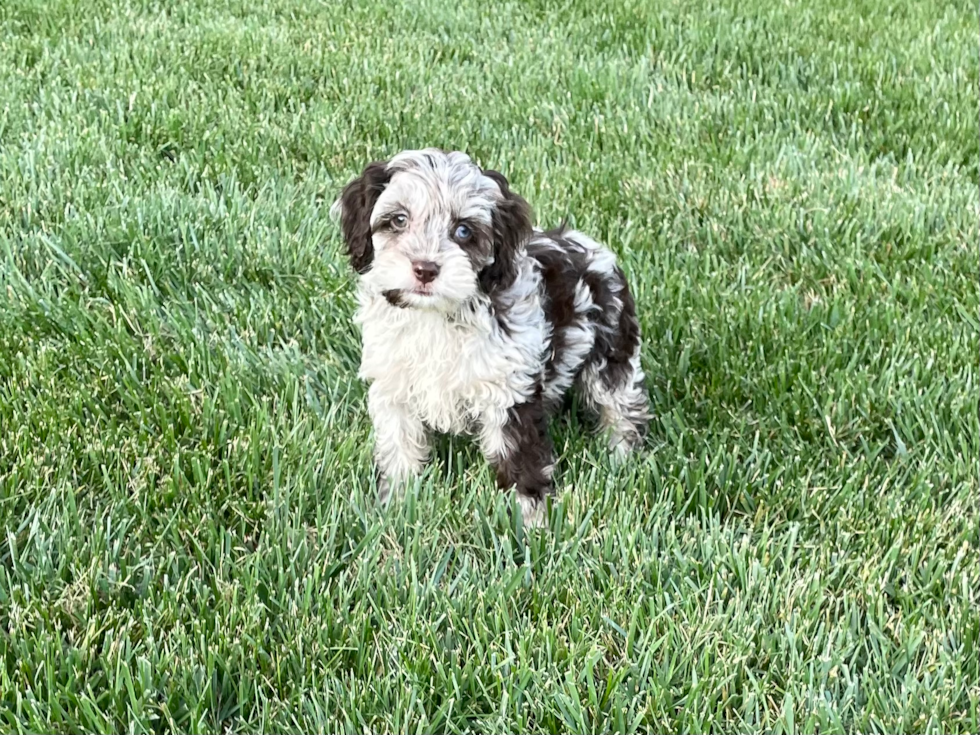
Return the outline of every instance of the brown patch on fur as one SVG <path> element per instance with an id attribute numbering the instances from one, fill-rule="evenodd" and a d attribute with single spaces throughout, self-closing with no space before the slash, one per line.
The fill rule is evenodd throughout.
<path id="1" fill-rule="evenodd" d="M 515 256 L 521 246 L 530 238 L 532 231 L 532 211 L 527 202 L 519 195 L 511 191 L 506 178 L 497 171 L 484 170 L 483 174 L 497 183 L 503 196 L 493 211 L 492 218 L 493 256 L 495 261 L 480 272 L 479 279 L 481 287 L 485 293 L 492 296 L 495 291 L 507 289 L 517 277 Z"/>
<path id="2" fill-rule="evenodd" d="M 623 386 L 633 372 L 630 361 L 640 341 L 640 328 L 636 314 L 635 303 L 622 270 L 618 266 L 615 270 L 616 277 L 623 285 L 618 294 L 622 304 L 617 327 L 612 333 L 613 339 L 607 339 L 603 349 L 607 362 L 606 367 L 602 374 L 607 385 L 612 389 Z"/>
<path id="3" fill-rule="evenodd" d="M 590 311 L 589 319 L 595 326 L 595 342 L 586 364 L 604 359 L 607 364 L 600 374 L 609 389 L 621 388 L 632 373 L 630 360 L 640 340 L 640 331 L 635 309 L 635 303 L 623 271 L 617 266 L 611 276 L 587 270 L 586 254 L 580 246 L 565 236 L 566 225 L 562 223 L 559 227 L 546 232 L 542 235 L 560 245 L 560 251 L 546 245 L 533 245 L 528 252 L 541 263 L 547 295 L 547 316 L 554 326 L 552 347 L 553 355 L 548 367 L 552 369 L 566 343 L 564 331 L 580 317 L 574 312 L 575 290 L 579 279 L 590 289 L 595 308 Z"/>
<path id="4" fill-rule="evenodd" d="M 555 377 L 557 364 L 561 362 L 563 352 L 567 347 L 567 329 L 582 319 L 575 309 L 575 289 L 585 270 L 586 263 L 584 254 L 578 246 L 562 237 L 563 228 L 546 232 L 544 236 L 556 242 L 560 247 L 532 242 L 528 248 L 528 253 L 539 263 L 544 289 L 543 305 L 546 317 L 552 326 L 551 353 L 546 362 L 544 380 L 549 381 Z"/>
<path id="5" fill-rule="evenodd" d="M 385 168 L 387 163 L 375 161 L 369 164 L 364 170 L 362 175 L 348 184 L 341 195 L 341 225 L 353 269 L 362 274 L 369 270 L 374 257 L 370 219 L 371 213 L 380 195 L 391 178 Z"/>

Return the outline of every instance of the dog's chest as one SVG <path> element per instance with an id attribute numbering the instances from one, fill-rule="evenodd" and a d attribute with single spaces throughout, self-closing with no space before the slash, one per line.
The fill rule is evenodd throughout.
<path id="1" fill-rule="evenodd" d="M 366 309 L 361 321 L 363 342 L 360 376 L 373 383 L 390 399 L 403 405 L 436 431 L 459 433 L 470 431 L 485 411 L 507 408 L 517 401 L 513 385 L 513 374 L 519 366 L 496 339 L 489 325 L 455 323 L 438 312 L 399 312 L 389 308 Z"/>

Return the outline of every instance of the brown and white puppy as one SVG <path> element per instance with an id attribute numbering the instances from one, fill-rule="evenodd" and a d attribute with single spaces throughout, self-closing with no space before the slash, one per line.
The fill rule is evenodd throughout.
<path id="1" fill-rule="evenodd" d="M 526 525 L 543 522 L 544 500 L 553 493 L 554 454 L 548 433 L 548 418 L 573 384 L 598 417 L 613 450 L 624 453 L 638 444 L 650 416 L 640 361 L 640 332 L 631 293 L 612 252 L 583 234 L 563 228 L 544 232 L 532 227 L 530 208 L 498 172 L 481 170 L 465 153 L 427 149 L 400 153 L 387 162 L 373 162 L 345 189 L 333 209 L 339 214 L 349 256 L 359 278 L 357 323 L 361 324 L 363 343 L 360 377 L 370 382 L 368 405 L 374 428 L 374 452 L 384 500 L 392 487 L 419 472 L 428 458 L 431 431 L 475 434 L 503 489 L 515 488 Z"/>

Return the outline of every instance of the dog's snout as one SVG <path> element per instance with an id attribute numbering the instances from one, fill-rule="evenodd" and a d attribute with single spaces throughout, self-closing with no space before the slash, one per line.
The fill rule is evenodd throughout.
<path id="1" fill-rule="evenodd" d="M 412 265 L 413 273 L 420 283 L 425 284 L 429 283 L 435 279 L 439 272 L 439 266 L 430 261 L 414 261 Z"/>

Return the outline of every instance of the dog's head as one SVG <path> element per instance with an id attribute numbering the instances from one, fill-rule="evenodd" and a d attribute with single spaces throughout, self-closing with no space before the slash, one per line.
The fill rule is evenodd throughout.
<path id="1" fill-rule="evenodd" d="M 400 153 L 387 162 L 370 163 L 359 177 L 347 185 L 334 207 L 339 211 L 343 233 L 352 265 L 370 290 L 385 297 L 399 307 L 451 311 L 480 292 L 488 293 L 508 287 L 516 276 L 515 255 L 531 234 L 531 212 L 525 200 L 510 190 L 506 179 L 499 172 L 479 169 L 465 153 L 427 149 Z"/>

